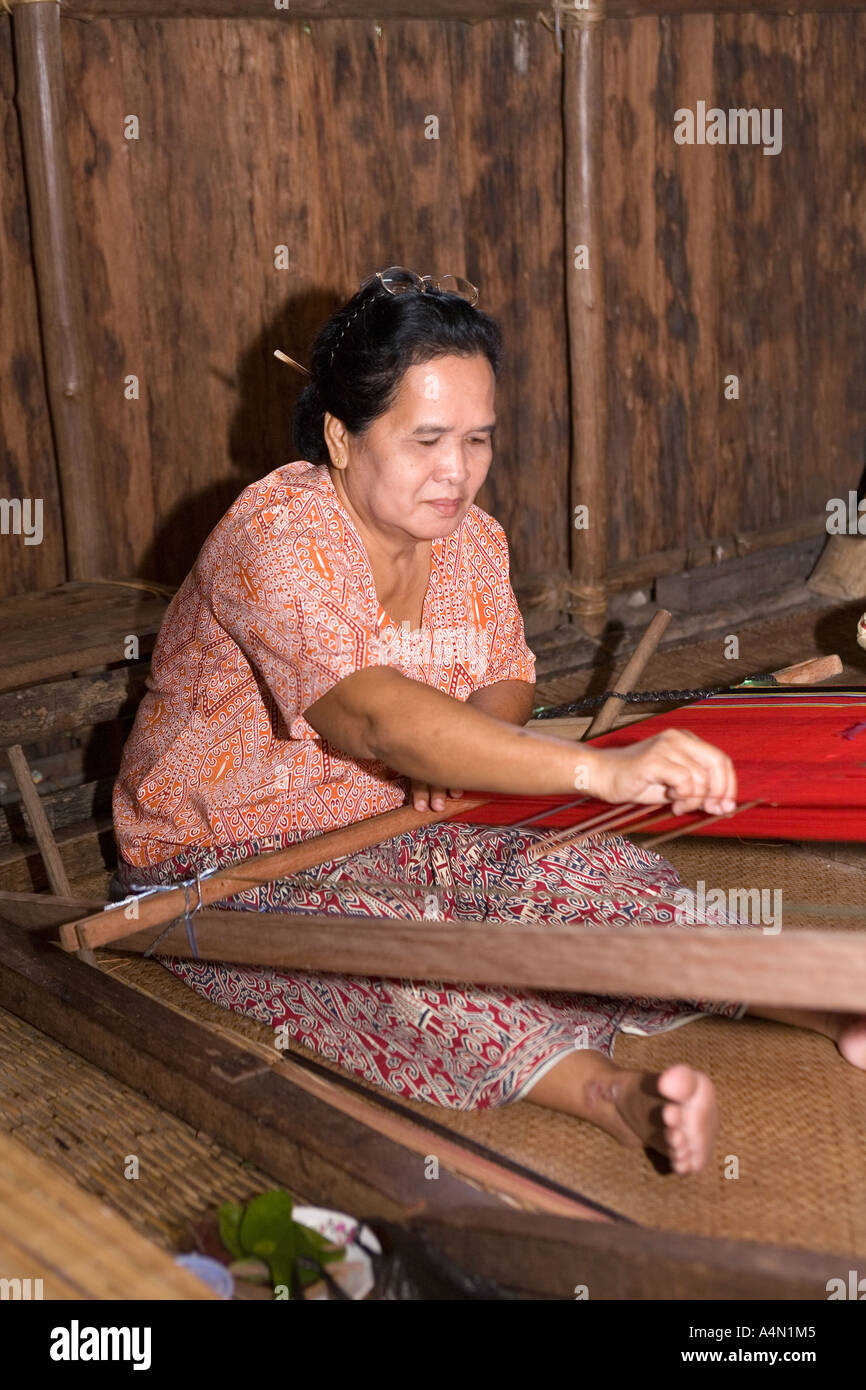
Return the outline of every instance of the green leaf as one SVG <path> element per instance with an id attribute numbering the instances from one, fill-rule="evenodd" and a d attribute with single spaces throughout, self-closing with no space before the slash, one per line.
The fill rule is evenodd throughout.
<path id="1" fill-rule="evenodd" d="M 229 1202 L 222 1205 L 218 1211 L 219 1232 L 223 1245 L 236 1260 L 243 1257 L 245 1253 L 240 1240 L 240 1228 L 244 1212 L 244 1208 L 241 1204 Z"/>
<path id="2" fill-rule="evenodd" d="M 237 1260 L 252 1257 L 266 1261 L 273 1285 L 291 1286 L 292 1269 L 297 1256 L 304 1256 L 315 1259 L 323 1266 L 343 1259 L 346 1251 L 341 1247 L 331 1248 L 329 1242 L 317 1232 L 303 1226 L 293 1219 L 293 1200 L 287 1192 L 277 1189 L 258 1195 L 244 1207 L 229 1203 L 220 1209 L 220 1232 L 224 1243 Z M 314 1283 L 319 1277 L 315 1270 L 300 1269 L 297 1273 L 302 1286 Z"/>
<path id="3" fill-rule="evenodd" d="M 292 1219 L 293 1203 L 291 1196 L 283 1190 L 278 1189 L 261 1194 L 250 1201 L 243 1216 L 240 1229 L 240 1240 L 245 1250 L 250 1253 L 267 1255 L 273 1252 L 285 1237 L 291 1236 L 295 1225 Z"/>

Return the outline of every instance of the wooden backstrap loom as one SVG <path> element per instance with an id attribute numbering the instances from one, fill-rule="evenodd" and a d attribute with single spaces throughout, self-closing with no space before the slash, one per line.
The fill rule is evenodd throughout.
<path id="1" fill-rule="evenodd" d="M 261 1167 L 304 1196 L 363 1214 L 407 1219 L 468 1267 L 513 1286 L 517 1268 L 526 1296 L 570 1297 L 576 1259 L 599 1297 L 823 1297 L 827 1279 L 838 1272 L 840 1257 L 645 1231 L 583 1196 L 424 1119 L 295 1053 L 264 1058 L 100 970 L 92 950 L 106 943 L 142 953 L 189 904 L 188 889 L 140 898 L 131 920 L 119 908 L 71 897 L 56 842 L 37 800 L 23 751 L 12 762 L 53 892 L 0 894 L 0 1004 Z M 564 928 L 545 933 L 528 924 L 490 926 L 366 919 L 317 918 L 268 913 L 257 917 L 255 962 L 295 968 L 435 979 L 457 977 L 481 983 L 674 997 L 730 998 L 748 988 L 755 1000 L 846 1008 L 863 998 L 866 968 L 852 933 L 798 931 L 781 940 L 709 929 L 701 931 Z M 231 867 L 201 882 L 203 902 L 216 902 L 253 883 L 288 874 L 455 813 L 453 801 L 442 814 L 402 809 Z M 7 745 L 33 739 L 35 701 L 42 708 L 41 731 L 93 722 L 93 698 L 72 698 L 75 684 L 101 693 L 100 714 L 107 718 L 127 705 L 130 682 L 140 690 L 142 673 L 126 670 L 0 697 L 0 730 Z M 238 913 L 206 907 L 194 913 L 196 949 L 202 959 L 237 960 L 239 951 Z M 637 679 L 666 625 L 661 614 L 615 688 L 625 694 Z M 185 925 L 179 920 L 159 942 L 164 953 L 189 954 Z M 823 679 L 839 667 L 825 664 L 776 675 L 783 680 Z M 433 1150 L 442 1166 L 437 1184 L 423 1181 L 424 1158 Z M 592 732 L 612 723 L 621 704 L 616 700 L 597 717 Z M 588 721 L 573 721 L 570 732 L 588 732 Z M 58 927 L 67 949 L 56 949 Z"/>

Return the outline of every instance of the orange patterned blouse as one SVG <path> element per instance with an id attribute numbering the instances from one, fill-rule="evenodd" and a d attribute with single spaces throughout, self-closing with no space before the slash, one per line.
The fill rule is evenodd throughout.
<path id="1" fill-rule="evenodd" d="M 433 541 L 430 579 L 418 633 L 396 625 L 378 602 L 371 568 L 360 536 L 335 490 L 327 468 L 300 461 L 283 466 L 244 490 L 209 536 L 191 571 L 167 609 L 153 654 L 148 686 L 124 751 L 113 800 L 115 833 L 122 858 L 137 867 L 159 864 L 189 847 L 267 841 L 272 847 L 344 825 L 402 805 L 408 782 L 380 762 L 352 759 L 327 743 L 304 718 L 304 711 L 347 675 L 369 666 L 387 665 L 464 701 L 476 689 L 504 680 L 534 681 L 534 656 L 526 644 L 521 616 L 510 585 L 508 546 L 501 525 L 475 505 L 452 535 Z"/>

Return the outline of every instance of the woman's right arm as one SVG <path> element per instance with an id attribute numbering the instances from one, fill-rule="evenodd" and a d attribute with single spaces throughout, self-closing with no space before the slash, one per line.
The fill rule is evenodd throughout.
<path id="1" fill-rule="evenodd" d="M 736 794 L 736 778 L 733 765 L 725 753 L 686 731 L 668 731 L 623 749 L 603 749 L 559 739 L 509 724 L 425 684 L 407 678 L 392 667 L 374 665 L 343 678 L 304 712 L 307 722 L 334 747 L 356 759 L 380 760 L 399 774 L 432 785 L 526 795 L 559 795 L 581 790 L 608 802 L 672 803 L 675 815 L 702 808 L 712 815 L 734 809 Z"/>

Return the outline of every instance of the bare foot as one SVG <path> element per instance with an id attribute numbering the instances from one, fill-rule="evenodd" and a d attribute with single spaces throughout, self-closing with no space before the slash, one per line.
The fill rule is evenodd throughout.
<path id="1" fill-rule="evenodd" d="M 848 1062 L 861 1069 L 866 1070 L 866 1015 L 837 1015 L 838 1023 L 835 1038 L 840 1053 Z"/>
<path id="2" fill-rule="evenodd" d="M 675 1172 L 679 1174 L 697 1173 L 704 1168 L 712 1152 L 718 1126 L 717 1106 L 713 1084 L 708 1076 L 686 1064 L 676 1064 L 659 1074 L 640 1072 L 622 1072 L 613 1080 L 587 1082 L 585 1097 L 588 1116 L 601 1122 L 600 1108 L 609 1111 L 603 1127 L 627 1144 L 651 1147 L 668 1157 Z M 614 1110 L 620 1124 L 611 1123 L 610 1109 Z"/>

